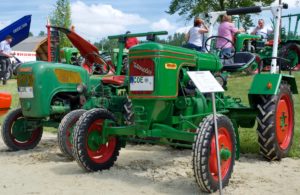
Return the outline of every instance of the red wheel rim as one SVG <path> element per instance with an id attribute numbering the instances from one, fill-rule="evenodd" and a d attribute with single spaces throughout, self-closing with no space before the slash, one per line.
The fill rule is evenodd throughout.
<path id="1" fill-rule="evenodd" d="M 14 144 L 20 147 L 26 147 L 32 145 L 38 138 L 40 134 L 41 129 L 39 128 L 37 128 L 37 129 L 33 131 L 30 138 L 26 141 L 20 141 L 13 136 L 11 132 L 10 135 Z"/>
<path id="2" fill-rule="evenodd" d="M 14 121 L 10 124 L 9 128 L 10 128 L 9 136 L 10 136 L 12 140 L 15 145 L 22 148 L 22 147 L 26 147 L 30 146 L 38 139 L 40 135 L 42 130 L 41 128 L 37 128 L 31 132 L 30 136 L 26 141 L 22 141 L 18 139 L 14 136 L 12 130 L 13 132 L 13 127 L 17 119 L 21 119 L 24 118 L 19 116 L 21 115 L 17 115 L 12 121 Z"/>
<path id="3" fill-rule="evenodd" d="M 116 147 L 117 141 L 115 137 L 110 137 L 109 136 L 108 141 L 106 144 L 102 144 L 95 150 L 91 149 L 88 144 L 88 140 L 86 140 L 86 146 L 88 155 L 92 161 L 93 161 L 96 163 L 104 163 L 109 160 L 112 156 L 114 152 Z M 99 133 L 103 132 L 102 131 L 103 119 L 98 119 L 92 123 L 88 130 L 88 134 L 87 139 L 92 132 L 96 131 Z"/>
<path id="4" fill-rule="evenodd" d="M 283 150 L 287 149 L 291 141 L 293 128 L 293 113 L 291 100 L 289 95 L 287 94 L 283 94 L 285 95 L 282 95 L 278 103 L 276 113 L 276 135 L 279 147 Z"/>
<path id="5" fill-rule="evenodd" d="M 215 134 L 211 139 L 211 149 L 209 159 L 209 169 L 212 176 L 214 180 L 218 181 L 218 175 L 217 156 L 215 138 Z M 233 140 L 232 141 L 231 138 L 230 134 L 227 129 L 228 128 L 222 127 L 218 129 L 218 134 L 219 148 L 221 152 L 221 149 L 227 149 L 232 153 L 235 151 L 232 151 L 233 145 L 232 146 Z M 231 155 L 229 158 L 225 160 L 221 160 L 221 170 L 222 180 L 226 176 L 229 170 L 232 160 Z"/>

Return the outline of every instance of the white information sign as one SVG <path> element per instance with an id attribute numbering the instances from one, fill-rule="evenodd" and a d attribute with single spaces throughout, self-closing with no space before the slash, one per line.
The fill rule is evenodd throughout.
<path id="1" fill-rule="evenodd" d="M 130 79 L 130 91 L 153 91 L 154 89 L 154 77 L 152 76 L 131 76 Z"/>
<path id="2" fill-rule="evenodd" d="M 33 88 L 31 87 L 18 87 L 18 91 L 20 99 L 21 98 L 32 98 L 34 97 L 33 92 Z"/>
<path id="3" fill-rule="evenodd" d="M 224 92 L 224 90 L 217 80 L 215 78 L 211 73 L 210 71 L 189 71 L 187 72 L 189 76 L 201 93 L 209 93 L 220 92 Z"/>

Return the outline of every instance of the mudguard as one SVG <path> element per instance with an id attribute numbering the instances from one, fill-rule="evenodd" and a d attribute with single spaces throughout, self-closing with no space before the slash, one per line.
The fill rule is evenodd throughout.
<path id="1" fill-rule="evenodd" d="M 292 93 L 294 94 L 298 94 L 298 91 L 296 82 L 295 77 L 291 75 L 277 74 L 257 74 L 253 79 L 253 81 L 250 89 L 248 95 L 250 106 L 255 105 L 255 100 L 258 95 L 274 95 L 278 93 L 279 87 L 282 81 L 286 82 L 290 85 Z"/>

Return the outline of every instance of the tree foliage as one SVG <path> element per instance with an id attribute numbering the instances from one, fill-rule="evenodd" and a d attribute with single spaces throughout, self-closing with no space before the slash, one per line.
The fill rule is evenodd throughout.
<path id="1" fill-rule="evenodd" d="M 38 35 L 39 36 L 45 36 L 46 35 L 45 31 L 40 31 Z"/>
<path id="2" fill-rule="evenodd" d="M 185 40 L 185 34 L 183 33 L 175 33 L 174 35 L 170 35 L 166 38 L 168 39 L 159 39 L 156 41 L 160 43 L 167 44 L 177 46 L 182 46 L 184 44 Z"/>
<path id="3" fill-rule="evenodd" d="M 112 40 L 105 38 L 101 39 L 99 42 L 95 42 L 94 45 L 101 51 L 109 51 L 109 52 L 116 48 L 118 48 L 118 41 L 116 40 Z"/>
<path id="4" fill-rule="evenodd" d="M 72 23 L 71 20 L 71 12 L 70 1 L 68 0 L 57 0 L 55 4 L 55 8 L 51 15 L 50 19 L 51 25 L 68 28 L 70 28 Z M 60 40 L 59 46 L 60 48 L 64 47 L 68 47 L 71 46 L 71 43 L 63 33 L 62 34 L 61 32 L 59 42 Z"/>
<path id="5" fill-rule="evenodd" d="M 179 13 L 177 14 L 184 17 L 188 20 L 191 20 L 192 18 L 201 14 L 210 12 L 215 11 L 220 11 L 225 10 L 231 8 L 246 7 L 258 5 L 264 5 L 262 6 L 269 5 L 276 0 L 256 0 L 258 1 L 250 0 L 172 0 L 168 9 L 167 13 L 171 14 Z M 241 16 L 241 20 L 243 21 L 243 26 L 247 29 L 248 27 L 253 25 L 251 19 L 249 15 L 244 15 L 246 16 Z"/>

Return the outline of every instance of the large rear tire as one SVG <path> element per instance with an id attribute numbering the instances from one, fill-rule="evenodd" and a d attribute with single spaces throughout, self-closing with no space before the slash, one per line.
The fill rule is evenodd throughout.
<path id="1" fill-rule="evenodd" d="M 108 169 L 114 165 L 114 163 L 117 159 L 117 157 L 121 148 L 121 143 L 118 137 L 112 136 L 109 137 L 107 143 L 101 144 L 97 142 L 101 138 L 103 127 L 103 122 L 106 120 L 110 120 L 115 121 L 114 115 L 110 112 L 106 110 L 97 108 L 86 112 L 80 117 L 74 129 L 73 148 L 73 155 L 78 164 L 86 171 L 99 171 L 103 170 Z"/>
<path id="2" fill-rule="evenodd" d="M 210 115 L 205 117 L 197 130 L 197 134 L 195 136 L 195 141 L 193 145 L 192 156 L 193 154 L 192 163 L 195 177 L 197 183 L 201 189 L 201 190 L 209 193 L 214 192 L 219 189 L 218 182 L 218 178 L 217 159 L 214 126 L 213 116 Z M 229 182 L 232 173 L 235 160 L 236 142 L 234 128 L 229 118 L 223 115 L 217 115 L 218 131 L 218 136 L 220 153 L 222 177 L 222 181 L 223 187 L 227 186 Z"/>
<path id="3" fill-rule="evenodd" d="M 287 83 L 283 82 L 279 87 L 279 91 L 277 95 L 271 95 L 261 96 L 261 102 L 257 105 L 259 112 L 257 119 L 258 125 L 257 129 L 258 137 L 258 142 L 260 146 L 260 151 L 263 156 L 269 160 L 279 160 L 287 156 L 292 145 L 293 138 L 294 134 L 294 106 L 291 92 L 290 87 Z"/>
<path id="4" fill-rule="evenodd" d="M 23 115 L 22 112 L 21 108 L 16 108 L 18 109 L 11 110 L 7 115 L 3 122 L 2 129 L 1 128 L 2 137 L 4 142 L 7 146 L 10 149 L 14 151 L 21 150 L 26 150 L 35 148 L 40 141 L 42 136 L 43 131 L 43 127 L 38 127 L 32 130 L 30 130 L 26 129 L 26 125 L 23 123 L 26 123 L 26 120 Z"/>
<path id="5" fill-rule="evenodd" d="M 72 149 L 73 145 L 72 143 L 73 141 L 73 133 L 74 127 L 76 123 L 82 114 L 83 115 L 86 111 L 87 110 L 79 109 L 78 110 L 74 110 L 69 113 L 66 115 L 65 115 L 60 124 L 58 128 L 58 144 L 61 151 L 64 155 L 66 157 L 70 160 L 74 160 Z"/>

